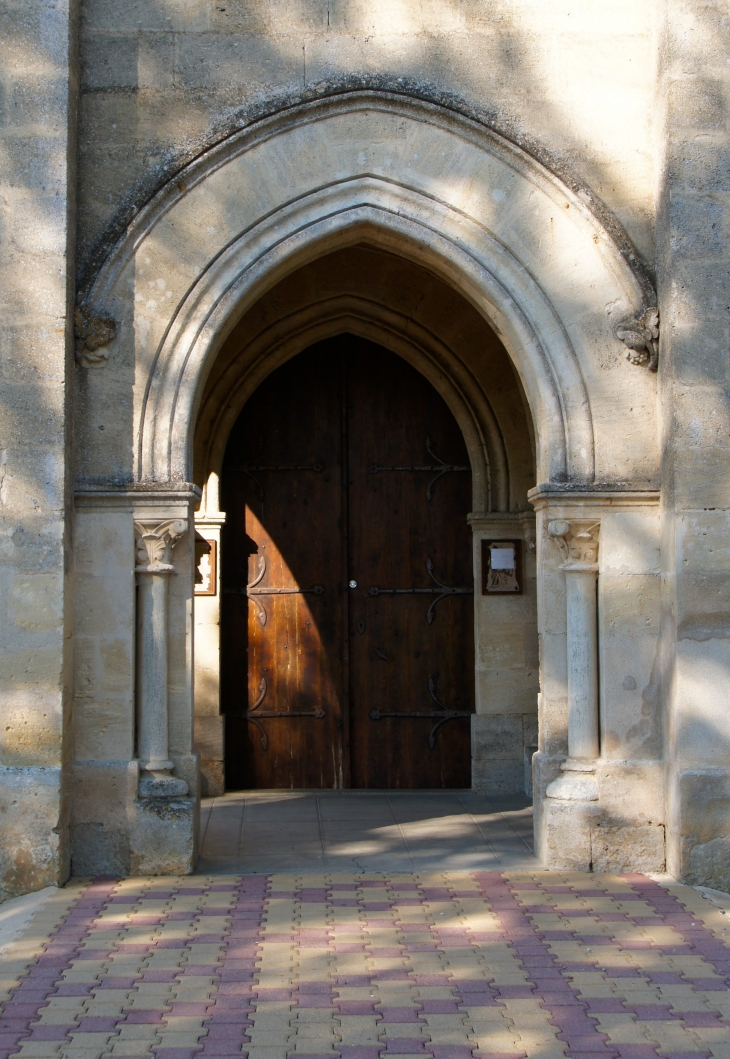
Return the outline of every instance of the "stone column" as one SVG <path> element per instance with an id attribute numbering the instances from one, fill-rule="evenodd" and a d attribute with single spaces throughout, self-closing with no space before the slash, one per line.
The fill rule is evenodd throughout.
<path id="1" fill-rule="evenodd" d="M 564 560 L 561 566 L 566 578 L 568 705 L 568 759 L 561 766 L 564 774 L 547 787 L 547 797 L 563 800 L 598 801 L 598 789 L 595 772 L 599 750 L 597 604 L 596 599 L 599 522 L 556 520 L 548 523 L 547 532 L 560 550 Z"/>
<path id="2" fill-rule="evenodd" d="M 182 780 L 171 775 L 174 766 L 168 755 L 168 599 L 169 577 L 175 571 L 171 561 L 171 552 L 176 542 L 189 528 L 185 519 L 163 520 L 140 520 L 134 522 L 137 554 L 136 574 L 138 579 L 137 624 L 137 702 L 138 754 L 142 776 L 139 787 L 140 796 L 148 798 L 180 796 L 188 794 L 188 785 Z"/>

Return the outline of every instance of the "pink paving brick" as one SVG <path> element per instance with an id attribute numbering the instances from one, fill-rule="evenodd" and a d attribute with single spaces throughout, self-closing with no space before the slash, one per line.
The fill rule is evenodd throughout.
<path id="1" fill-rule="evenodd" d="M 481 1050 L 475 1050 L 474 1055 L 476 1059 L 526 1059 L 527 1053 L 523 1051 L 507 1052 L 492 1052 Z"/>

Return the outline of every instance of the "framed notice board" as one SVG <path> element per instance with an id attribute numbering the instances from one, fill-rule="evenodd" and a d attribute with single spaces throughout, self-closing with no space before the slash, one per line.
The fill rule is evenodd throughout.
<path id="1" fill-rule="evenodd" d="M 513 595 L 523 593 L 522 552 L 522 539 L 500 539 L 498 540 L 482 540 L 482 595 L 503 594 Z"/>

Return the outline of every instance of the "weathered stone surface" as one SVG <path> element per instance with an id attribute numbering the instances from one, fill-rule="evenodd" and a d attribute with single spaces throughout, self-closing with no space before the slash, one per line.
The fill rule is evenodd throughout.
<path id="1" fill-rule="evenodd" d="M 642 827 L 628 826 L 624 827 L 604 826 L 594 827 L 591 831 L 591 852 L 592 870 L 596 872 L 631 872 L 635 871 L 662 872 L 665 865 L 665 844 L 664 827 L 659 825 Z"/>
<path id="2" fill-rule="evenodd" d="M 669 871 L 720 886 L 730 824 L 730 656 L 728 331 L 728 22 L 722 5 L 695 0 L 567 5 L 560 0 L 333 3 L 175 0 L 149 4 L 94 0 L 2 0 L 0 151 L 0 406 L 0 792 L 4 894 L 64 881 L 73 827 L 76 871 L 186 871 L 195 863 L 197 791 L 223 790 L 224 747 L 219 692 L 219 597 L 193 598 L 192 534 L 177 546 L 164 642 L 168 677 L 153 681 L 167 703 L 170 765 L 191 798 L 138 800 L 138 646 L 133 522 L 148 517 L 194 519 L 219 541 L 218 477 L 230 422 L 272 367 L 338 327 L 359 330 L 414 362 L 441 391 L 464 430 L 474 481 L 476 700 L 473 783 L 481 790 L 517 791 L 524 785 L 524 748 L 540 741 L 533 768 L 539 849 L 549 865 L 640 867 L 661 862 L 661 828 L 666 827 Z M 568 755 L 576 626 L 568 621 L 564 562 L 546 526 L 583 518 L 600 523 L 597 599 L 598 802 L 591 808 L 544 797 Z M 507 531 L 524 542 L 524 593 L 509 600 L 481 595 L 480 541 Z M 659 374 L 626 360 L 626 329 L 656 317 L 659 321 Z M 86 337 L 74 350 L 76 246 Z M 114 340 L 90 349 L 90 319 L 115 321 Z M 72 541 L 71 477 L 79 493 Z"/>
<path id="3" fill-rule="evenodd" d="M 566 802 L 546 798 L 541 809 L 541 831 L 539 837 L 539 855 L 555 869 L 562 870 L 590 872 L 592 860 L 591 834 L 597 815 L 596 803 Z"/>
<path id="4" fill-rule="evenodd" d="M 0 677 L 0 804 L 2 808 L 0 889 L 6 895 L 63 883 L 68 873 L 68 810 L 63 769 L 67 761 L 71 681 L 72 631 L 69 620 L 72 564 L 68 485 L 72 471 L 67 441 L 72 404 L 71 349 L 74 275 L 76 66 L 74 47 L 77 13 L 74 1 L 52 4 L 6 0 L 0 6 L 2 25 L 2 72 L 0 76 L 0 289 Z"/>
<path id="5" fill-rule="evenodd" d="M 730 889 L 730 837 L 723 836 L 713 839 L 708 842 L 694 845 L 690 850 L 689 859 L 689 869 L 685 874 L 688 882 L 692 884 L 700 884 L 727 893 Z"/>
<path id="6" fill-rule="evenodd" d="M 36 890 L 65 881 L 69 870 L 68 859 L 67 822 L 61 814 L 63 809 L 61 785 L 63 781 L 60 767 L 4 767 L 0 768 L 0 899 Z"/>
<path id="7" fill-rule="evenodd" d="M 194 868 L 197 849 L 197 829 L 196 824 L 197 808 L 195 799 L 183 798 L 150 798 L 138 800 L 132 807 L 132 824 L 130 838 L 130 872 L 134 875 L 176 875 L 190 873 Z"/>

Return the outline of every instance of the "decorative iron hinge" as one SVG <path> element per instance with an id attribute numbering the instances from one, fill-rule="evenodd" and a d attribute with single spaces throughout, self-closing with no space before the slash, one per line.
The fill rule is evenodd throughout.
<path id="1" fill-rule="evenodd" d="M 259 686 L 259 694 L 255 702 L 247 711 L 239 712 L 226 711 L 226 716 L 244 719 L 255 726 L 260 734 L 260 745 L 265 752 L 268 748 L 268 735 L 260 721 L 267 720 L 297 717 L 311 717 L 319 720 L 326 716 L 326 710 L 319 708 L 309 711 L 263 711 L 258 709 L 266 696 L 268 688 L 266 678 L 262 676 Z"/>
<path id="2" fill-rule="evenodd" d="M 264 493 L 263 488 L 258 480 L 252 472 L 254 471 L 261 472 L 306 471 L 317 473 L 321 473 L 325 468 L 319 463 L 312 465 L 289 464 L 275 465 L 270 465 L 247 463 L 242 465 L 238 468 L 253 481 L 259 494 L 260 499 L 264 500 Z M 260 442 L 257 452 L 260 452 L 264 442 Z"/>
<path id="3" fill-rule="evenodd" d="M 426 594 L 437 596 L 431 603 L 427 611 L 426 618 L 428 624 L 432 624 L 435 617 L 434 609 L 441 600 L 449 596 L 460 595 L 473 595 L 473 586 L 448 586 L 441 582 L 435 575 L 433 571 L 433 561 L 428 557 L 425 564 L 429 575 L 437 587 L 409 588 L 384 588 L 376 586 L 368 588 L 368 595 L 377 596 L 386 594 L 391 595 Z"/>
<path id="4" fill-rule="evenodd" d="M 471 470 L 470 466 L 452 465 L 446 463 L 432 451 L 432 440 L 427 436 L 425 440 L 426 449 L 431 457 L 436 461 L 436 465 L 390 466 L 369 465 L 367 473 L 374 474 L 385 472 L 437 472 L 427 486 L 426 499 L 430 503 L 433 493 L 433 486 L 444 474 L 456 472 L 466 472 Z"/>
<path id="5" fill-rule="evenodd" d="M 253 581 L 248 584 L 245 589 L 239 589 L 227 588 L 223 590 L 225 594 L 236 594 L 248 596 L 253 602 L 260 625 L 265 626 L 267 622 L 267 612 L 263 602 L 257 597 L 264 596 L 270 596 L 306 594 L 322 595 L 325 590 L 323 585 L 315 585 L 310 588 L 302 588 L 297 586 L 287 587 L 258 587 L 266 571 L 266 555 L 260 555 L 258 561 L 258 569 Z"/>
<path id="6" fill-rule="evenodd" d="M 371 710 L 369 715 L 372 720 L 378 720 L 386 718 L 417 719 L 435 719 L 436 721 L 429 734 L 427 742 L 430 750 L 435 749 L 437 731 L 448 721 L 460 718 L 467 718 L 473 715 L 471 711 L 464 711 L 452 710 L 445 706 L 438 697 L 436 687 L 438 676 L 437 672 L 428 679 L 428 690 L 431 697 L 440 709 L 429 711 L 389 711 Z"/>

